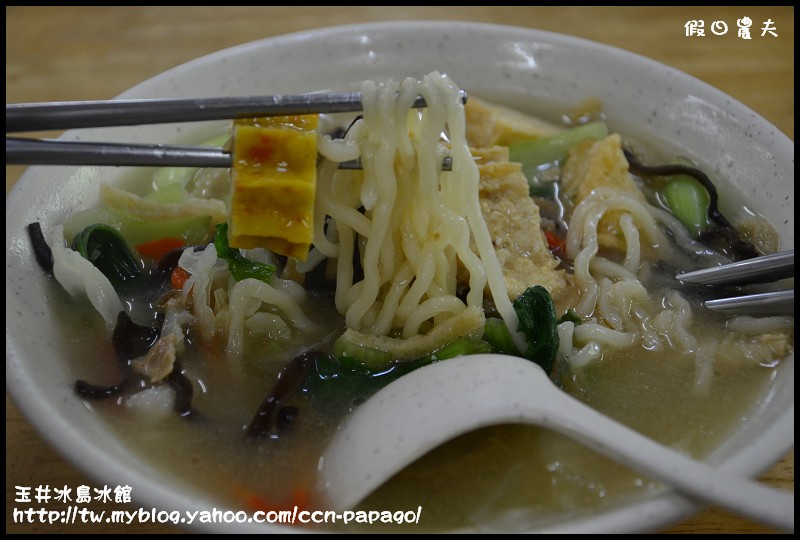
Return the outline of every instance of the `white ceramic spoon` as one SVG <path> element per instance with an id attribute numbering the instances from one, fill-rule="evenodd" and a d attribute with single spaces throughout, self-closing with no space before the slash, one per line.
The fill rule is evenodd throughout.
<path id="1" fill-rule="evenodd" d="M 794 494 L 726 473 L 665 447 L 605 416 L 558 389 L 539 366 L 524 359 L 501 355 L 481 354 L 438 362 L 414 371 L 389 384 L 357 409 L 334 436 L 320 463 L 323 486 L 330 506 L 340 511 L 351 508 L 399 471 L 432 449 L 462 434 L 491 425 L 513 423 L 537 425 L 553 429 L 584 443 L 588 446 L 655 479 L 663 481 L 693 499 L 723 507 L 738 514 L 786 531 L 794 531 Z"/>

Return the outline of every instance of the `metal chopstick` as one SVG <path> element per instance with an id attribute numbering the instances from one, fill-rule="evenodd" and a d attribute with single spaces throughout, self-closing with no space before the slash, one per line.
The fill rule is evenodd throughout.
<path id="1" fill-rule="evenodd" d="M 772 254 L 691 272 L 677 273 L 676 279 L 685 284 L 694 284 L 715 286 L 730 285 L 743 285 L 773 282 L 794 276 L 794 250 L 788 250 Z M 704 306 L 712 310 L 731 315 L 739 314 L 758 315 L 793 315 L 794 303 L 794 290 L 782 290 L 749 294 L 740 296 L 707 300 L 703 302 Z"/>
<path id="2" fill-rule="evenodd" d="M 362 110 L 361 94 L 357 92 L 344 93 L 328 93 L 184 99 L 149 99 L 6 104 L 6 133 L 16 132 L 79 128 L 219 120 L 265 116 L 350 112 Z M 424 98 L 419 96 L 412 107 L 419 108 L 426 106 Z M 461 100 L 466 103 L 467 93 L 461 89 Z"/>
<path id="3" fill-rule="evenodd" d="M 93 142 L 19 138 L 6 138 L 6 164 L 44 165 L 80 165 L 175 167 L 206 167 L 227 168 L 232 166 L 232 155 L 219 147 L 183 146 L 152 144 L 100 143 Z M 340 163 L 339 168 L 352 170 L 363 168 L 359 159 Z M 444 157 L 441 170 L 452 170 L 452 158 Z"/>
<path id="4" fill-rule="evenodd" d="M 706 308 L 730 315 L 742 314 L 753 315 L 793 315 L 794 301 L 794 290 L 784 290 L 764 293 L 758 293 L 741 296 L 708 300 L 702 303 Z"/>
<path id="5" fill-rule="evenodd" d="M 125 166 L 152 166 L 231 167 L 231 155 L 218 147 L 150 145 L 140 144 L 106 143 L 16 138 L 6 138 L 6 164 L 44 165 L 92 165 Z"/>
<path id="6" fill-rule="evenodd" d="M 783 278 L 793 277 L 794 273 L 794 249 L 723 265 L 690 272 L 684 272 L 676 275 L 676 279 L 684 283 L 715 285 L 760 283 L 776 281 Z"/>

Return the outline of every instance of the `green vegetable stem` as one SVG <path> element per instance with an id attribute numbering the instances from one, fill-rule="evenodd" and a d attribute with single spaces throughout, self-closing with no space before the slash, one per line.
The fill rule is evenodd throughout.
<path id="1" fill-rule="evenodd" d="M 238 281 L 249 278 L 253 278 L 268 283 L 277 268 L 275 266 L 250 260 L 246 258 L 236 249 L 230 247 L 228 243 L 227 227 L 227 223 L 222 223 L 217 225 L 214 243 L 217 252 L 217 256 L 227 261 L 232 276 Z"/>
<path id="2" fill-rule="evenodd" d="M 525 176 L 530 180 L 542 165 L 563 161 L 567 156 L 569 149 L 585 139 L 600 140 L 608 135 L 608 128 L 604 122 L 597 121 L 581 125 L 553 135 L 515 144 L 509 147 L 510 153 L 509 157 L 510 161 L 522 163 Z"/>
<path id="3" fill-rule="evenodd" d="M 677 217 L 692 235 L 696 237 L 711 224 L 708 218 L 708 212 L 710 200 L 708 192 L 696 179 L 686 175 L 676 175 L 668 179 L 662 191 L 665 203 L 673 214 Z"/>

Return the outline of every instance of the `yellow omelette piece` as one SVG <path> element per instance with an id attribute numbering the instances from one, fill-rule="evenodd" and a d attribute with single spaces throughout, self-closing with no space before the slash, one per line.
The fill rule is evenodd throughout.
<path id="1" fill-rule="evenodd" d="M 246 119 L 234 121 L 232 183 L 229 223 L 229 244 L 233 247 L 246 249 L 260 247 L 304 261 L 313 238 L 313 216 L 316 187 L 317 133 L 318 115 L 303 115 Z"/>

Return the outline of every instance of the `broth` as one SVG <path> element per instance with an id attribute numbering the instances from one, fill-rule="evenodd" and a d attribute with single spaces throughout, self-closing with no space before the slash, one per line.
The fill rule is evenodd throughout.
<path id="1" fill-rule="evenodd" d="M 300 407 L 298 419 L 289 431 L 277 439 L 246 439 L 244 429 L 291 353 L 275 355 L 265 352 L 233 369 L 227 360 L 203 353 L 203 347 L 193 347 L 191 363 L 185 362 L 189 378 L 196 380 L 194 406 L 199 416 L 187 421 L 176 416 L 168 406 L 153 414 L 139 414 L 111 400 L 89 404 L 129 448 L 165 474 L 206 494 L 221 506 L 237 510 L 291 508 L 300 491 L 307 491 L 312 510 L 318 458 L 344 416 L 364 394 L 297 395 L 289 404 Z M 561 522 L 658 492 L 659 485 L 559 434 L 535 427 L 499 426 L 475 431 L 438 448 L 410 466 L 362 502 L 359 509 L 406 510 L 423 507 L 419 526 L 352 525 L 340 530 L 414 532 L 447 530 L 468 527 L 519 531 Z M 693 392 L 695 367 L 691 356 L 638 351 L 619 355 L 605 353 L 602 360 L 564 377 L 565 390 L 600 411 L 662 443 L 680 449 L 698 458 L 710 453 L 752 409 L 771 382 L 775 370 L 755 364 L 718 365 L 708 393 Z M 98 381 L 98 371 L 115 362 L 110 347 L 94 357 L 82 353 L 86 340 L 69 337 L 76 376 Z M 84 308 L 76 318 L 73 304 L 62 290 L 52 287 L 53 303 L 74 316 L 65 318 L 65 336 L 80 335 L 87 326 L 94 326 L 98 337 L 104 334 L 96 313 Z M 116 381 L 113 369 L 102 376 L 110 383 Z M 315 298 L 314 307 L 324 305 L 325 298 Z M 322 309 L 316 319 L 330 321 Z M 705 321 L 711 331 L 714 321 Z"/>

